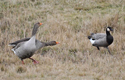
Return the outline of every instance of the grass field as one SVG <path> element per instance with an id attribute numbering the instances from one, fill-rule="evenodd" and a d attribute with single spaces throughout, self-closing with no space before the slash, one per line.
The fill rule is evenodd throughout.
<path id="1" fill-rule="evenodd" d="M 125 0 L 0 0 L 0 80 L 125 80 Z M 25 65 L 21 64 L 21 60 L 11 51 L 11 47 L 8 46 L 9 43 L 27 37 L 31 37 L 31 33 L 33 28 L 33 26 L 36 22 L 40 22 L 44 24 L 39 28 L 37 35 L 37 39 L 45 42 L 53 40 L 60 42 L 61 43 L 55 46 L 47 47 L 41 49 L 37 51 L 33 58 L 40 62 L 38 64 L 33 64 L 31 60 L 27 59 L 24 59 Z M 110 55 L 107 50 L 108 49 L 102 48 L 98 52 L 97 48 L 92 46 L 87 37 L 90 33 L 94 32 L 95 33 L 100 32 L 105 33 L 105 29 L 108 25 L 114 28 L 114 32 L 112 34 L 114 38 L 114 42 L 108 47 L 113 55 Z"/>

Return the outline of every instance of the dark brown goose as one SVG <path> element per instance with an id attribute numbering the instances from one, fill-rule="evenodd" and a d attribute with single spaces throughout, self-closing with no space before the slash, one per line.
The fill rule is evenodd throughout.
<path id="1" fill-rule="evenodd" d="M 106 30 L 106 34 L 104 33 L 95 33 L 97 34 L 92 33 L 89 37 L 88 35 L 88 38 L 92 44 L 92 45 L 97 47 L 98 51 L 99 50 L 101 49 L 98 47 L 103 47 L 107 48 L 108 52 L 111 54 L 109 49 L 108 46 L 112 44 L 113 40 L 113 36 L 110 34 L 111 33 L 109 32 L 114 30 L 110 27 L 107 27 Z"/>
<path id="2" fill-rule="evenodd" d="M 29 58 L 30 59 L 35 63 L 38 63 L 38 61 L 37 61 L 32 58 L 31 58 L 36 50 L 37 50 L 43 47 L 48 46 L 55 45 L 59 43 L 55 41 L 47 42 L 48 43 L 43 42 L 39 42 L 41 41 L 35 39 L 35 37 L 37 30 L 39 27 L 40 25 L 41 27 L 42 23 L 39 23 L 39 22 L 35 24 L 32 32 L 32 37 L 31 38 L 27 38 L 13 42 L 14 43 L 9 43 L 9 46 L 13 46 L 13 47 L 12 51 L 20 58 L 23 64 L 24 64 L 23 59 Z"/>

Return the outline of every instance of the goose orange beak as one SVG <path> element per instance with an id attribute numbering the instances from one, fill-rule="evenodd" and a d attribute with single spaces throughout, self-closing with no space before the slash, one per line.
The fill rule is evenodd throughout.
<path id="1" fill-rule="evenodd" d="M 59 44 L 59 42 L 56 42 L 56 44 Z"/>
<path id="2" fill-rule="evenodd" d="M 42 24 L 43 23 L 40 23 L 40 27 Z"/>

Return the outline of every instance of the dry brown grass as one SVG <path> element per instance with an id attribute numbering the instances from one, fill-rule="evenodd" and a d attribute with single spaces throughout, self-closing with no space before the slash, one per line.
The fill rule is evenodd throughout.
<path id="1" fill-rule="evenodd" d="M 0 80 L 125 80 L 125 52 L 125 36 L 124 38 L 125 32 L 125 1 L 123 0 L 41 0 L 1 0 L 0 3 Z M 30 37 L 33 26 L 35 22 L 42 22 L 43 24 L 39 29 L 37 35 L 37 39 L 44 41 L 48 41 L 55 40 L 61 43 L 60 44 L 52 47 L 47 47 L 37 51 L 33 58 L 39 61 L 41 63 L 34 65 L 29 59 L 23 60 L 26 64 L 22 66 L 20 59 L 12 52 L 10 47 L 8 47 L 8 43 L 27 37 Z M 112 35 L 114 36 L 114 40 L 113 44 L 109 46 L 110 49 L 113 55 L 108 54 L 107 50 L 103 48 L 99 51 L 94 47 L 90 43 L 87 37 L 91 32 L 104 32 L 106 26 L 111 26 L 114 28 L 114 32 Z"/>

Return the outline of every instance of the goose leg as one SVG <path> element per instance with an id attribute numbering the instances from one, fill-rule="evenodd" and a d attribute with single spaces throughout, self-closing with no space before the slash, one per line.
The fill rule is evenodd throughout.
<path id="1" fill-rule="evenodd" d="M 40 63 L 32 58 L 28 58 L 30 59 L 35 63 L 33 64 Z"/>
<path id="2" fill-rule="evenodd" d="M 24 64 L 25 64 L 22 58 L 21 60 L 23 65 Z"/>
<path id="3" fill-rule="evenodd" d="M 97 45 L 97 49 L 100 50 L 100 49 Z"/>
<path id="4" fill-rule="evenodd" d="M 108 47 L 106 47 L 106 48 L 111 55 L 112 55 Z"/>

